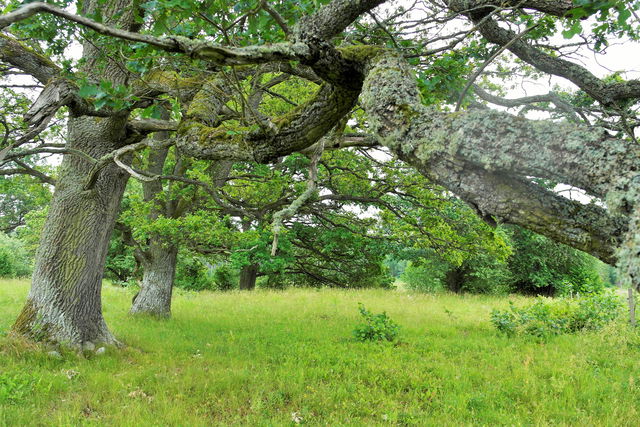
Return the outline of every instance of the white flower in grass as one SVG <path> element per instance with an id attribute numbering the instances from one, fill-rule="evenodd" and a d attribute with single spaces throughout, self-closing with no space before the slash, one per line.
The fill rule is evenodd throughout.
<path id="1" fill-rule="evenodd" d="M 291 415 L 293 423 L 300 424 L 303 420 L 303 418 L 300 413 L 296 412 L 293 412 Z"/>

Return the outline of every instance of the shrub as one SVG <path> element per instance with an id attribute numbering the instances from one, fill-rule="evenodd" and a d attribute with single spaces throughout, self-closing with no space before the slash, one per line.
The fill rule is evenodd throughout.
<path id="1" fill-rule="evenodd" d="M 359 304 L 359 311 L 364 319 L 364 323 L 357 326 L 353 332 L 356 340 L 363 342 L 366 341 L 392 341 L 396 340 L 400 329 L 399 325 L 389 318 L 386 312 L 378 314 L 374 314 L 366 309 L 363 304 Z"/>
<path id="2" fill-rule="evenodd" d="M 519 293 L 561 296 L 573 293 L 583 293 L 589 289 L 604 289 L 604 283 L 598 272 L 599 261 L 587 254 L 517 226 L 508 227 L 512 233 L 511 241 L 515 252 L 508 260 L 509 268 L 513 277 L 513 286 Z M 570 289 L 567 289 L 566 284 L 570 284 Z"/>
<path id="3" fill-rule="evenodd" d="M 32 261 L 23 244 L 20 240 L 10 237 L 0 232 L 0 277 L 10 278 L 30 276 L 32 269 Z"/>
<path id="4" fill-rule="evenodd" d="M 534 303 L 518 309 L 511 302 L 509 309 L 504 311 L 492 310 L 491 321 L 497 330 L 509 336 L 520 334 L 529 335 L 545 340 L 553 336 L 568 333 L 573 333 L 584 330 L 596 330 L 619 317 L 622 311 L 622 302 L 620 298 L 611 292 L 596 294 L 589 294 L 575 298 L 561 298 L 553 300 L 541 297 L 537 298 Z"/>
<path id="5" fill-rule="evenodd" d="M 185 255 L 179 258 L 175 283 L 176 287 L 191 291 L 216 290 L 229 290 L 237 288 L 239 277 L 239 271 L 230 264 L 219 262 L 214 264 L 210 263 L 208 259 L 202 256 L 195 256 L 189 252 L 185 251 L 180 253 Z"/>
<path id="6" fill-rule="evenodd" d="M 600 279 L 593 280 L 589 278 L 585 278 L 581 281 L 577 282 L 576 281 L 562 280 L 556 287 L 556 293 L 560 296 L 571 296 L 585 294 L 599 294 L 605 291 L 605 283 Z"/>
<path id="7" fill-rule="evenodd" d="M 217 290 L 226 291 L 231 290 L 237 287 L 239 279 L 239 275 L 237 270 L 233 269 L 231 265 L 227 263 L 221 265 L 216 267 L 213 273 L 213 281 Z"/>
<path id="8" fill-rule="evenodd" d="M 446 274 L 446 265 L 443 263 L 432 262 L 431 260 L 426 259 L 419 263 L 409 262 L 400 278 L 407 289 L 418 292 L 432 293 L 444 290 L 443 282 Z"/>

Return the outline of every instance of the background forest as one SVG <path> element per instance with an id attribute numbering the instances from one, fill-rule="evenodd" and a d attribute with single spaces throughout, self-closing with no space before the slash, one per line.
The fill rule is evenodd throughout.
<path id="1" fill-rule="evenodd" d="M 224 184 L 213 193 L 185 182 L 169 182 L 145 200 L 144 184 L 134 180 L 129 183 L 107 258 L 105 278 L 120 286 L 138 287 L 143 274 L 143 252 L 149 248 L 150 236 L 178 249 L 175 286 L 189 290 L 220 290 L 264 288 L 283 289 L 289 287 L 389 288 L 399 286 L 421 292 L 442 291 L 497 294 L 561 295 L 592 291 L 616 285 L 615 269 L 584 253 L 517 226 L 487 224 L 470 208 L 454 196 L 428 182 L 409 168 L 389 158 L 383 161 L 350 149 L 324 153 L 319 166 L 319 197 L 305 205 L 296 215 L 285 222 L 285 232 L 280 235 L 278 256 L 271 256 L 273 214 L 304 190 L 309 159 L 302 155 L 290 156 L 277 165 L 237 164 L 230 169 Z M 2 188 L 2 236 L 0 242 L 0 278 L 29 277 L 50 197 L 50 186 L 28 176 L 0 177 Z M 206 163 L 191 165 L 190 177 L 207 177 Z M 175 160 L 169 157 L 166 162 L 167 173 L 176 168 Z M 159 206 L 173 209 L 172 213 L 152 213 Z M 254 271 L 254 280 L 239 280 L 248 271 Z M 372 174 L 379 178 L 370 185 Z"/>

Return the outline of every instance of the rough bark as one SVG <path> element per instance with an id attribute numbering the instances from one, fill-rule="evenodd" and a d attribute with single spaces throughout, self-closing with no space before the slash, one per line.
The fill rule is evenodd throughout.
<path id="1" fill-rule="evenodd" d="M 159 317 L 169 317 L 171 313 L 171 303 L 172 291 L 174 284 L 178 250 L 176 246 L 159 242 L 154 242 L 153 246 L 148 249 L 145 253 L 145 257 L 142 266 L 144 270 L 140 291 L 134 300 L 129 313 L 134 315 L 143 314 Z"/>
<path id="2" fill-rule="evenodd" d="M 12 328 L 15 332 L 37 340 L 49 341 L 79 347 L 88 342 L 95 343 L 117 344 L 116 340 L 107 327 L 102 314 L 101 297 L 102 278 L 109 240 L 115 223 L 128 175 L 114 164 L 102 169 L 92 190 L 84 190 L 83 184 L 93 165 L 87 158 L 80 156 L 64 155 L 55 191 L 36 257 L 32 286 L 25 305 Z M 109 118 L 75 116 L 73 111 L 68 125 L 67 148 L 83 152 L 95 159 L 99 158 L 122 146 L 126 135 L 127 114 L 123 114 Z M 99 56 L 99 47 L 86 43 L 83 54 L 87 72 L 100 72 L 100 78 L 123 84 L 127 77 L 121 68 L 111 63 L 101 67 L 96 66 Z M 110 3 L 103 12 L 108 24 L 131 26 L 133 19 L 128 0 L 119 0 Z M 96 2 L 88 1 L 83 4 L 85 14 L 97 6 Z M 107 18 L 123 10 L 116 20 Z"/>
<path id="3" fill-rule="evenodd" d="M 628 218 L 624 216 L 616 216 L 596 204 L 584 204 L 570 200 L 521 177 L 488 171 L 473 165 L 450 161 L 431 166 L 427 168 L 416 158 L 405 158 L 408 162 L 415 165 L 422 173 L 447 188 L 476 209 L 481 216 L 494 218 L 505 223 L 516 224 L 588 253 L 612 265 L 616 263 L 616 249 L 623 241 L 628 228 Z"/>
<path id="4" fill-rule="evenodd" d="M 93 165 L 88 160 L 75 156 L 65 156 L 62 163 L 57 184 L 37 253 L 31 289 L 26 303 L 12 330 L 35 339 L 79 346 L 86 342 L 114 344 L 116 340 L 108 329 L 102 316 L 101 297 L 102 276 L 110 237 L 127 180 L 129 176 L 113 164 L 101 172 L 94 188 L 88 191 L 82 189 L 83 180 Z M 126 123 L 125 119 L 97 119 L 85 117 L 71 119 L 69 125 L 69 146 L 84 151 L 94 157 L 99 157 L 118 147 Z"/>
<path id="5" fill-rule="evenodd" d="M 251 290 L 255 289 L 257 277 L 258 270 L 259 268 L 258 264 L 251 264 L 243 267 L 240 273 L 239 284 L 239 290 Z"/>
<path id="6" fill-rule="evenodd" d="M 18 41 L 6 35 L 0 34 L 0 60 L 17 68 L 32 76 L 41 83 L 46 84 L 51 79 L 57 76 L 61 69 L 47 58 L 38 54 L 25 46 Z"/>
<path id="7" fill-rule="evenodd" d="M 633 192 L 635 171 L 640 169 L 638 148 L 608 137 L 602 130 L 566 123 L 536 122 L 493 111 L 475 111 L 450 114 L 435 111 L 422 105 L 413 79 L 403 59 L 390 52 L 380 52 L 370 56 L 360 102 L 369 115 L 372 130 L 381 142 L 433 180 L 449 189 L 480 209 L 486 215 L 493 215 L 506 221 L 520 225 L 593 254 L 606 262 L 615 262 L 615 246 L 625 240 L 626 221 L 596 206 L 585 206 L 566 200 L 527 181 L 526 175 L 552 179 L 584 189 L 594 195 L 607 199 L 610 206 L 625 213 L 634 205 Z"/>

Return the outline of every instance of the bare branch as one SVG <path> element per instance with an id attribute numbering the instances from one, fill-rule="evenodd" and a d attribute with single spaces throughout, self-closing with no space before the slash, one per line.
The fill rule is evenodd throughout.
<path id="1" fill-rule="evenodd" d="M 309 168 L 309 176 L 307 182 L 307 189 L 287 207 L 277 212 L 273 215 L 272 230 L 274 235 L 271 252 L 271 256 L 275 256 L 278 246 L 278 239 L 282 226 L 283 220 L 292 216 L 316 193 L 318 181 L 318 162 L 322 154 L 324 147 L 324 145 L 321 141 L 316 147 L 315 151 L 312 156 Z"/>

